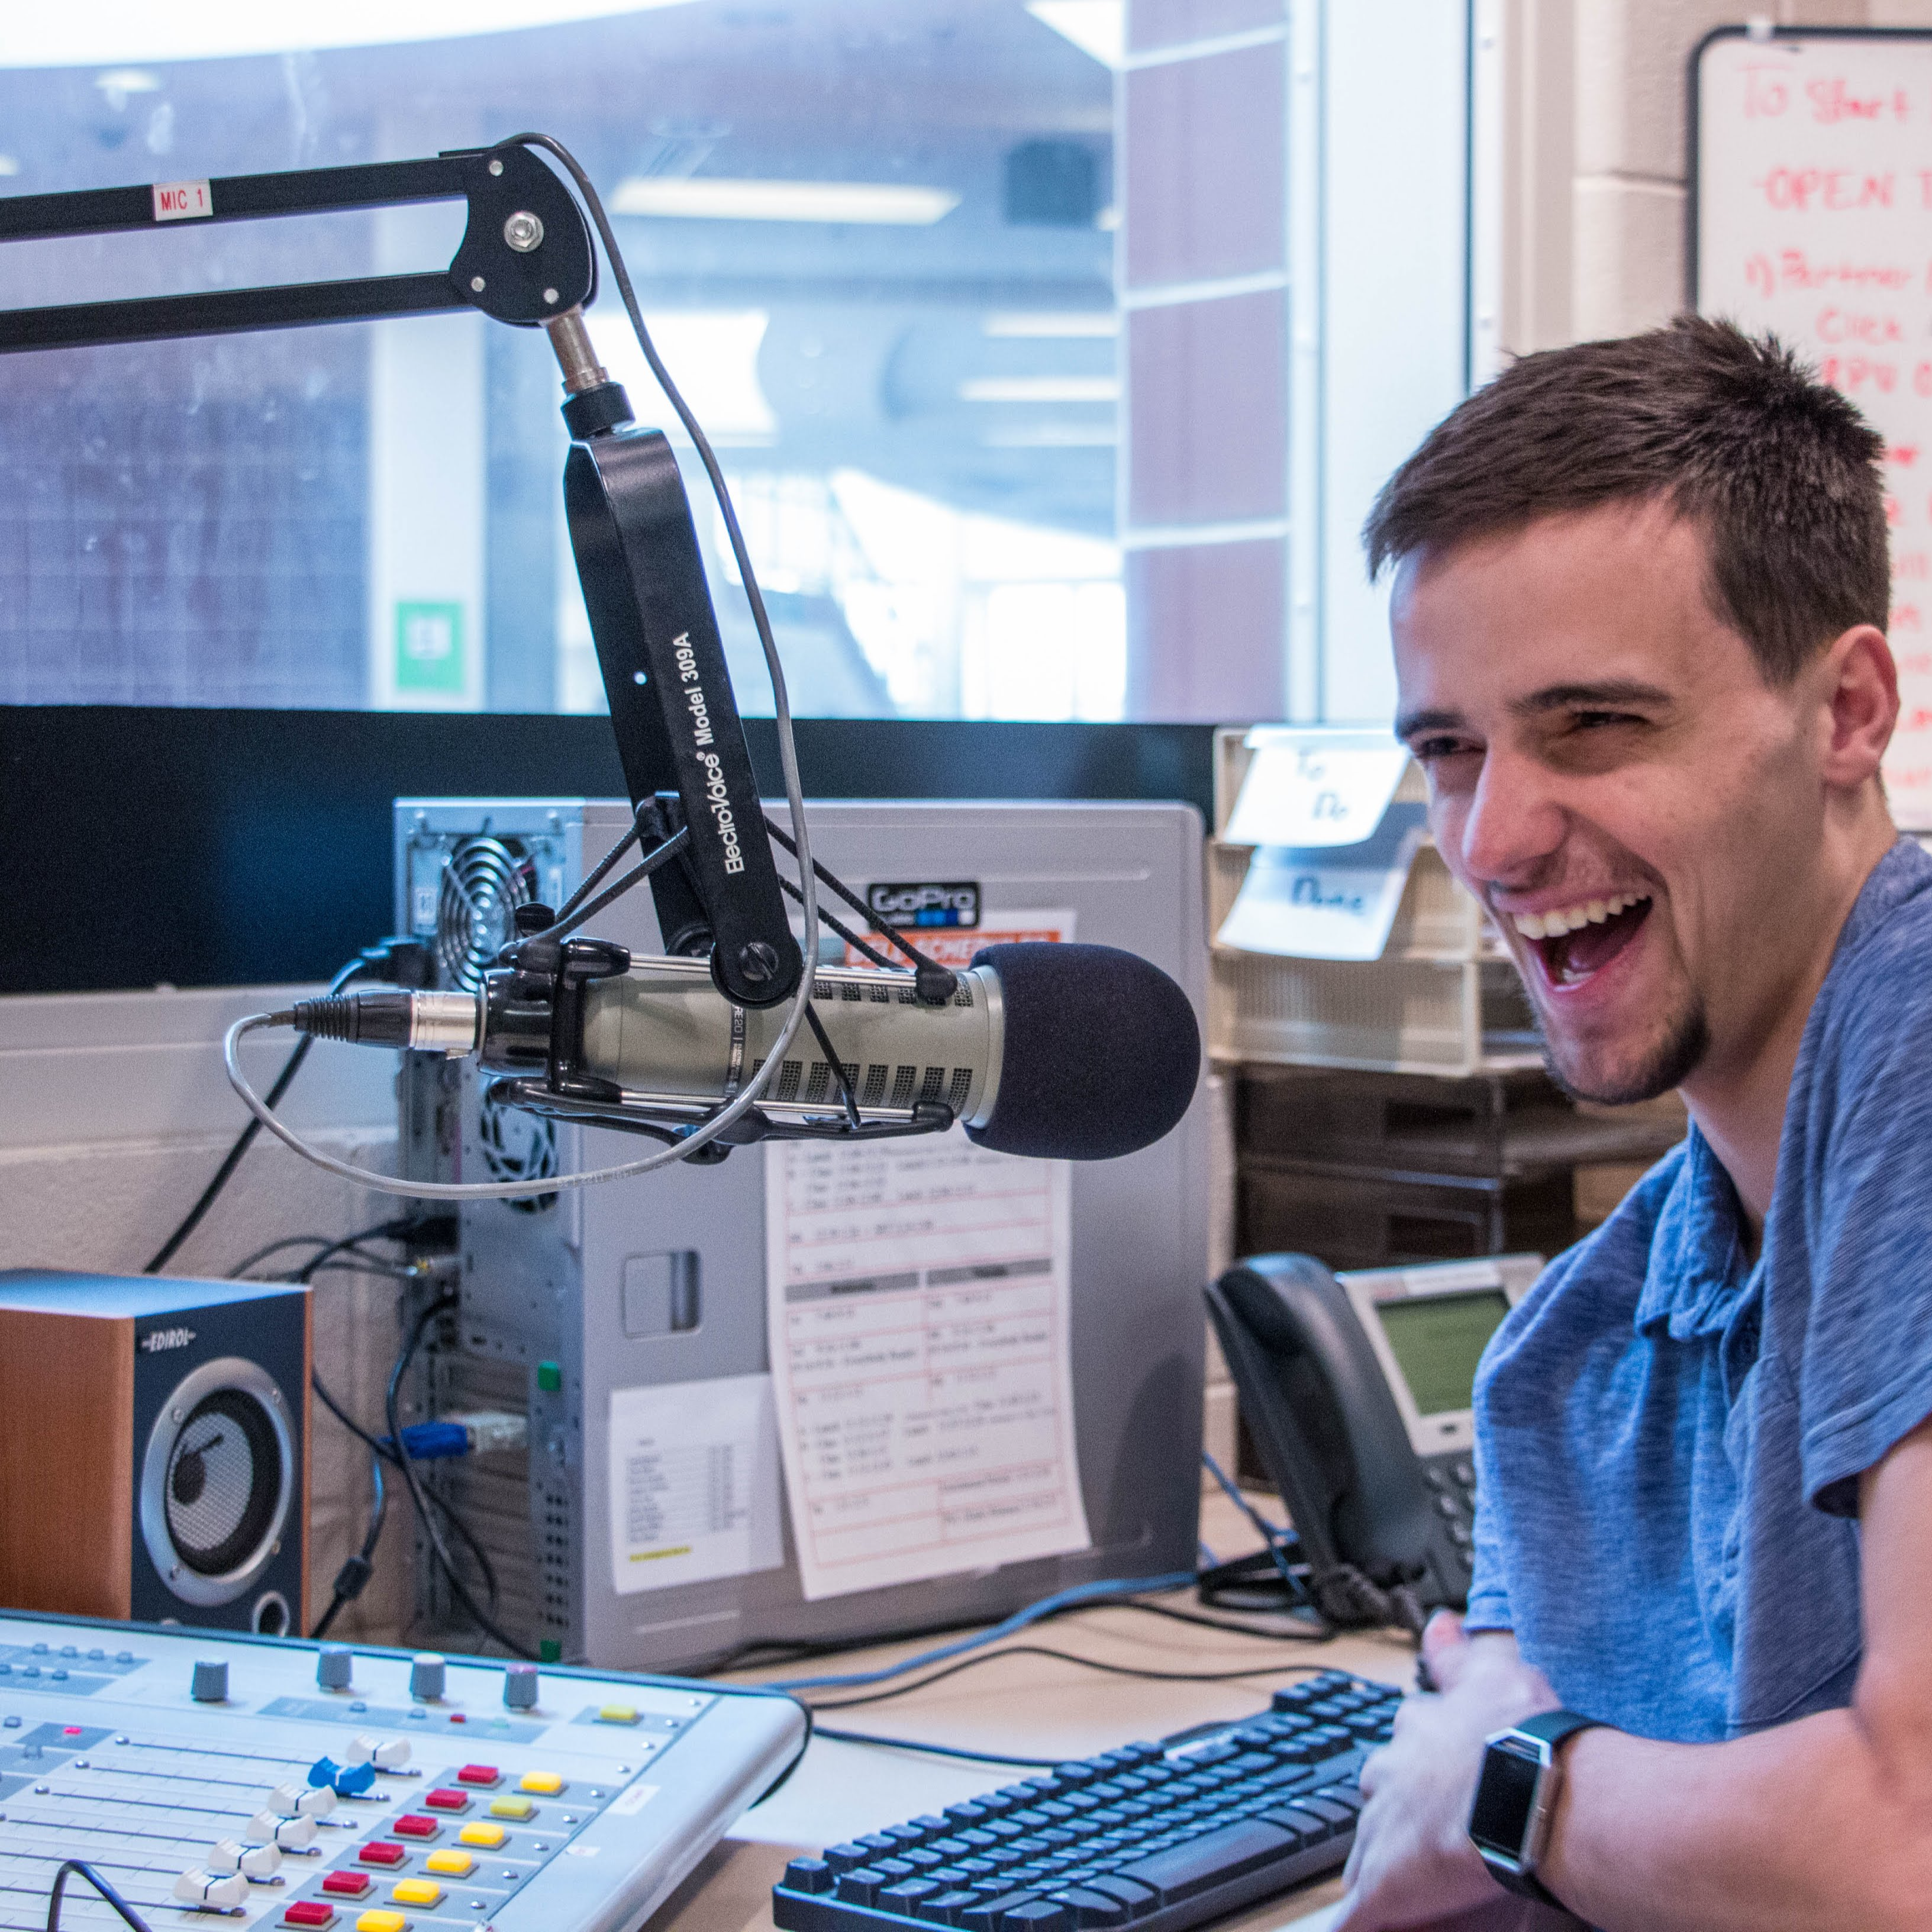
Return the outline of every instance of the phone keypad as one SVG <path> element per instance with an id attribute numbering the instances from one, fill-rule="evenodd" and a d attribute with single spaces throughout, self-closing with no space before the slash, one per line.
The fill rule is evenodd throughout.
<path id="1" fill-rule="evenodd" d="M 1433 1493 L 1436 1508 L 1444 1520 L 1450 1540 L 1466 1561 L 1473 1555 L 1473 1519 L 1476 1500 L 1476 1480 L 1474 1464 L 1466 1453 L 1452 1453 L 1427 1459 L 1424 1463 L 1424 1474 Z"/>

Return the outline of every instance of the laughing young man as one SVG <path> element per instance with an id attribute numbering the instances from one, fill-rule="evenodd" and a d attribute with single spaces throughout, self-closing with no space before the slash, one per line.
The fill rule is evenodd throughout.
<path id="1" fill-rule="evenodd" d="M 1424 1924 L 1560 1923 L 1555 1906 L 1613 1932 L 1876 1932 L 1932 1926 L 1932 858 L 1894 830 L 1879 770 L 1897 716 L 1880 442 L 1850 405 L 1771 345 L 1688 318 L 1664 331 L 1526 357 L 1446 418 L 1387 486 L 1366 532 L 1372 567 L 1393 562 L 1400 732 L 1428 773 L 1436 841 L 1508 939 L 1538 1012 L 1552 1069 L 1574 1094 L 1611 1102 L 1681 1092 L 1690 1133 L 1592 1236 L 1554 1262 L 1493 1340 L 1478 1382 L 1478 1556 L 1467 1618 L 1438 1618 L 1424 1646 L 1436 1690 L 1405 1703 L 1391 1744 L 1372 1758 L 1340 1932 Z"/>

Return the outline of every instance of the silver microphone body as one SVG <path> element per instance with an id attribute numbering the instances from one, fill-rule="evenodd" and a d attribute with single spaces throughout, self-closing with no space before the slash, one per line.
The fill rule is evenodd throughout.
<path id="1" fill-rule="evenodd" d="M 814 973 L 812 1004 L 862 1114 L 878 1121 L 910 1120 L 915 1102 L 943 1102 L 969 1127 L 984 1125 L 998 1101 L 1004 1054 L 1004 1018 L 998 976 L 986 967 L 959 970 L 953 998 L 941 1006 L 920 1002 L 912 976 L 873 968 L 820 966 Z M 718 992 L 704 959 L 640 956 L 623 973 L 585 986 L 580 1064 L 584 1072 L 620 1088 L 623 1105 L 694 1120 L 742 1091 L 764 1066 L 785 1021 L 784 1008 L 740 1008 Z M 843 1111 L 838 1078 L 814 1034 L 801 1030 L 758 1103 L 768 1114 L 788 1119 L 835 1115 Z M 526 1076 L 542 1072 L 549 1038 L 510 1001 L 513 975 L 490 974 L 478 1046 L 482 1067 L 491 1073 Z"/>

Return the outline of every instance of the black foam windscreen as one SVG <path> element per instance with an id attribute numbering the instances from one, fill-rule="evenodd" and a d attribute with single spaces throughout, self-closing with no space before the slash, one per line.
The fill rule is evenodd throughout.
<path id="1" fill-rule="evenodd" d="M 1163 1137 L 1185 1114 L 1198 1084 L 1202 1058 L 1198 1028 L 1187 995 L 1172 979 L 1140 956 L 1108 946 L 1018 941 L 981 949 L 971 964 L 990 968 L 1000 980 L 1004 1046 L 994 1110 L 983 1127 L 967 1130 L 974 1142 L 996 1150 L 1043 1158 L 1108 1159 L 1133 1152 Z"/>

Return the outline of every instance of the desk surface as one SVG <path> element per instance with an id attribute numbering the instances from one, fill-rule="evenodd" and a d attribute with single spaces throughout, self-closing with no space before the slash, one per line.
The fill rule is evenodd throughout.
<path id="1" fill-rule="evenodd" d="M 1100 1662 L 1146 1670 L 1245 1672 L 1239 1682 L 1174 1684 L 1114 1676 L 1034 1655 L 981 1666 L 929 1688 L 826 1718 L 834 1725 L 1013 1755 L 1037 1752 L 1045 1761 L 1084 1756 L 1139 1737 L 1155 1738 L 1204 1722 L 1236 1719 L 1264 1707 L 1271 1689 L 1306 1670 L 1340 1669 L 1406 1687 L 1413 1676 L 1413 1651 L 1394 1634 L 1357 1635 L 1319 1644 L 1285 1640 L 1264 1644 L 1113 1607 L 1057 1621 L 1022 1639 Z M 651 1921 L 654 1932 L 762 1932 L 772 1925 L 769 1893 L 789 1859 L 1027 1775 L 1023 1772 L 816 1738 L 786 1788 L 745 1816 Z M 1227 1932 L 1258 1932 L 1300 1919 L 1340 1894 L 1334 1879 L 1282 1896 L 1222 1922 Z M 1232 1506 L 1220 1498 L 1203 1501 L 1202 1537 L 1224 1558 L 1257 1546 L 1256 1538 Z M 861 1670 L 926 1647 L 928 1640 L 848 1653 L 825 1661 L 826 1671 Z M 744 1680 L 805 1673 L 808 1665 L 744 1676 Z M 830 1703 L 842 1694 L 828 1690 L 814 1696 Z M 1190 1606 L 1191 1592 L 1170 1600 Z"/>

